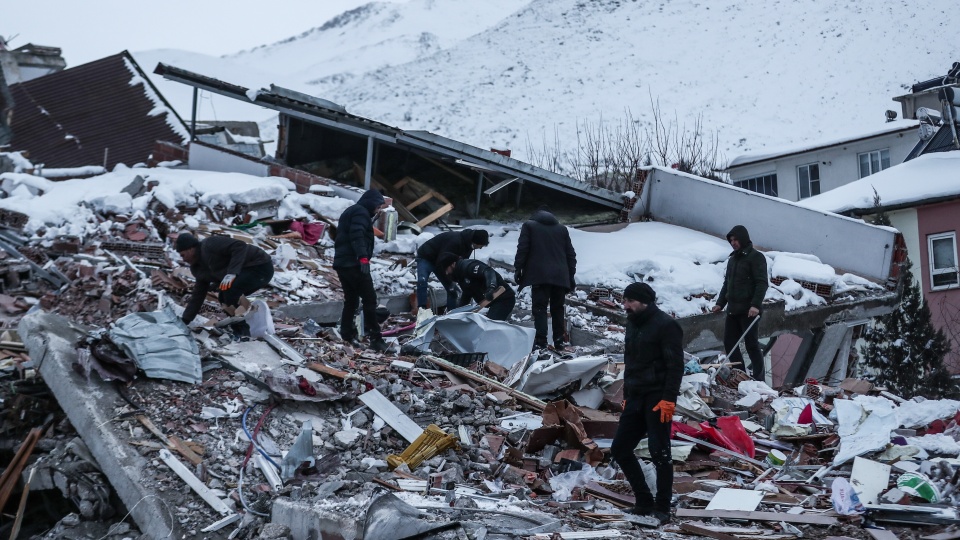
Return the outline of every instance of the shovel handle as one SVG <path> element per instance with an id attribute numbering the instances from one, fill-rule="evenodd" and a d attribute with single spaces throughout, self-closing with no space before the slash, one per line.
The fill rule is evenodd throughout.
<path id="1" fill-rule="evenodd" d="M 495 290 L 493 294 L 493 299 L 488 301 L 489 300 L 484 300 L 480 302 L 477 306 L 477 310 L 481 309 L 485 307 L 498 297 L 505 292 L 505 287 L 501 286 Z"/>

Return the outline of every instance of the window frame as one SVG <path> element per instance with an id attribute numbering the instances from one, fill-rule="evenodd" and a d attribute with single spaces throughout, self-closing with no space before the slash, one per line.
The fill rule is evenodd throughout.
<path id="1" fill-rule="evenodd" d="M 819 168 L 820 162 L 813 162 L 806 164 L 796 166 L 797 174 L 798 200 L 802 200 L 823 193 L 821 186 L 821 180 Z M 801 178 L 801 170 L 807 169 L 807 195 L 803 196 L 803 181 Z M 810 180 L 810 167 L 816 167 L 817 176 L 816 180 Z M 813 194 L 812 183 L 816 181 L 816 193 Z"/>
<path id="2" fill-rule="evenodd" d="M 861 179 L 884 170 L 891 167 L 890 152 L 890 148 L 882 148 L 880 149 L 863 152 L 857 154 L 858 174 Z M 864 175 L 863 172 L 861 160 L 862 156 L 867 156 L 867 164 L 871 171 Z M 872 159 L 873 154 L 877 154 L 878 170 L 873 170 L 873 163 Z M 884 153 L 886 153 L 886 157 L 887 167 L 883 166 Z"/>
<path id="3" fill-rule="evenodd" d="M 779 197 L 778 193 L 779 191 L 778 180 L 776 171 L 766 173 L 730 182 L 736 187 L 757 193 L 775 197 Z M 752 183 L 755 187 L 759 188 L 768 182 L 772 189 L 772 193 L 760 189 L 756 189 L 744 184 Z"/>
<path id="4" fill-rule="evenodd" d="M 930 286 L 930 291 L 936 291 L 960 288 L 960 264 L 957 257 L 957 248 L 956 231 L 945 232 L 927 235 L 928 262 L 929 266 Z M 953 250 L 953 261 L 955 266 L 937 270 L 935 263 L 935 255 L 933 245 L 935 240 L 951 239 Z M 953 283 L 945 285 L 935 285 L 934 276 L 951 273 L 956 277 Z"/>

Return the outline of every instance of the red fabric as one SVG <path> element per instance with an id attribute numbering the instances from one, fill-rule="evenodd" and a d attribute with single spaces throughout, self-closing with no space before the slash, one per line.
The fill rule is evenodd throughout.
<path id="1" fill-rule="evenodd" d="M 731 441 L 739 450 L 743 454 L 751 458 L 755 458 L 755 447 L 754 442 L 742 425 L 739 417 L 735 416 L 719 417 L 716 422 L 718 427 L 722 430 L 723 435 Z"/>
<path id="2" fill-rule="evenodd" d="M 925 430 L 925 435 L 939 434 L 943 433 L 946 429 L 946 424 L 943 420 L 937 419 L 928 425 Z"/>
<path id="3" fill-rule="evenodd" d="M 733 451 L 737 453 L 745 455 L 745 451 L 742 449 L 729 438 L 721 432 L 706 422 L 702 422 L 700 426 L 706 437 L 701 437 L 714 444 Z"/>
<path id="4" fill-rule="evenodd" d="M 314 222 L 306 223 L 299 221 L 293 221 L 290 226 L 290 230 L 300 233 L 302 241 L 307 244 L 310 245 L 316 244 L 322 237 L 325 230 L 326 224 L 321 222 Z"/>
<path id="5" fill-rule="evenodd" d="M 693 437 L 699 438 L 703 438 L 703 435 L 701 431 L 684 423 L 678 422 L 672 422 L 671 429 L 671 439 L 675 438 L 676 434 L 681 433 Z"/>
<path id="6" fill-rule="evenodd" d="M 369 264 L 369 259 L 367 258 L 360 258 L 359 260 L 360 264 Z"/>
<path id="7" fill-rule="evenodd" d="M 812 404 L 808 403 L 798 416 L 798 424 L 804 425 L 813 423 L 813 413 Z"/>

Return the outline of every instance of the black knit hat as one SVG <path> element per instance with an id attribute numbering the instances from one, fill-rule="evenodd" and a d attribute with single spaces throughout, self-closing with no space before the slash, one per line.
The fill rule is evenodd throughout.
<path id="1" fill-rule="evenodd" d="M 648 305 L 656 303 L 656 293 L 648 284 L 640 282 L 636 282 L 627 286 L 624 290 L 623 294 L 624 298 L 634 300 Z"/>
<path id="2" fill-rule="evenodd" d="M 452 264 L 458 261 L 461 257 L 453 253 L 448 252 L 444 252 L 439 255 L 437 259 L 437 267 L 441 272 L 445 272 L 448 267 Z"/>
<path id="3" fill-rule="evenodd" d="M 178 235 L 175 242 L 175 249 L 178 253 L 199 245 L 199 241 L 196 237 L 189 233 L 183 232 Z"/>
<path id="4" fill-rule="evenodd" d="M 485 246 L 489 245 L 489 235 L 488 231 L 481 229 L 473 229 L 472 242 L 473 244 L 477 244 L 481 246 Z"/>

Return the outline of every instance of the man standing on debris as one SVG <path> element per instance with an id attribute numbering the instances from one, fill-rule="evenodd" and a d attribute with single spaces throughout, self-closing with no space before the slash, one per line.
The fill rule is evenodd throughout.
<path id="1" fill-rule="evenodd" d="M 458 304 L 458 294 L 455 286 L 446 273 L 438 269 L 437 259 L 443 253 L 452 253 L 461 257 L 469 257 L 473 251 L 489 245 L 489 234 L 486 230 L 478 229 L 465 229 L 461 231 L 450 231 L 441 233 L 433 237 L 418 248 L 416 261 L 417 269 L 417 287 L 416 292 L 418 309 L 426 308 L 427 304 L 429 275 L 433 273 L 444 287 L 447 295 L 447 310 L 454 309 Z M 438 306 L 432 306 L 435 311 Z"/>
<path id="2" fill-rule="evenodd" d="M 566 333 L 564 303 L 566 294 L 575 289 L 576 255 L 567 228 L 559 223 L 547 206 L 542 205 L 521 228 L 514 265 L 516 269 L 515 279 L 518 287 L 531 286 L 532 309 L 536 334 L 534 348 L 547 348 L 547 322 L 548 304 L 552 322 L 553 345 L 559 350 L 564 347 Z"/>
<path id="3" fill-rule="evenodd" d="M 184 310 L 182 320 L 187 324 L 193 321 L 200 309 L 211 286 L 219 289 L 218 297 L 226 312 L 233 316 L 242 296 L 251 294 L 267 285 L 273 277 L 274 269 L 270 256 L 259 247 L 225 236 L 212 236 L 201 241 L 191 234 L 184 232 L 178 235 L 175 242 L 175 248 L 185 262 L 190 265 L 191 272 L 195 279 L 192 294 Z M 235 336 L 249 336 L 250 328 L 244 320 L 233 324 L 231 328 Z"/>
<path id="4" fill-rule="evenodd" d="M 662 524 L 670 521 L 670 506 L 672 495 L 673 470 L 670 440 L 672 422 L 683 371 L 682 329 L 676 321 L 657 307 L 655 291 L 645 283 L 632 283 L 623 292 L 623 306 L 627 313 L 624 356 L 624 389 L 625 405 L 611 449 L 611 455 L 621 468 L 635 495 L 634 514 L 652 516 Z M 656 497 L 652 495 L 634 451 L 644 437 L 648 438 L 651 460 L 656 472 Z"/>
<path id="5" fill-rule="evenodd" d="M 386 206 L 384 197 L 374 188 L 363 193 L 357 203 L 347 208 L 341 215 L 338 221 L 338 230 L 335 241 L 333 267 L 336 271 L 343 290 L 344 298 L 340 324 L 341 338 L 345 341 L 357 343 L 358 330 L 353 319 L 362 300 L 363 321 L 370 340 L 370 348 L 377 351 L 387 350 L 387 345 L 382 338 L 380 326 L 376 317 L 377 297 L 370 270 L 370 260 L 373 256 L 374 242 L 373 219 L 379 210 Z"/>
<path id="6" fill-rule="evenodd" d="M 727 235 L 727 239 L 734 251 L 729 255 L 723 284 L 712 312 L 720 312 L 725 306 L 727 312 L 724 335 L 724 345 L 730 362 L 739 363 L 743 361 L 738 342 L 742 335 L 750 360 L 753 380 L 765 381 L 764 357 L 759 342 L 759 316 L 768 285 L 767 265 L 765 256 L 754 248 L 747 229 L 741 225 L 736 225 Z"/>
<path id="7" fill-rule="evenodd" d="M 516 296 L 514 291 L 506 281 L 491 267 L 479 261 L 472 259 L 464 259 L 454 253 L 442 253 L 438 258 L 437 262 L 438 268 L 455 281 L 460 287 L 463 293 L 460 302 L 461 307 L 467 305 L 472 300 L 477 303 L 488 302 L 489 309 L 486 315 L 489 319 L 503 321 L 507 320 L 516 303 Z M 504 290 L 499 296 L 495 296 L 497 290 L 502 287 Z"/>

